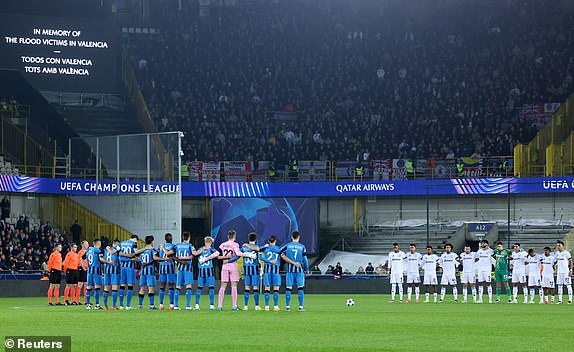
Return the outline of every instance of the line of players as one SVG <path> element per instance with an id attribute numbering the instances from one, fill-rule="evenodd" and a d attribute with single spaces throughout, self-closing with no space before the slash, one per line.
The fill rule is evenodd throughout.
<path id="1" fill-rule="evenodd" d="M 181 243 L 173 244 L 172 234 L 165 234 L 165 243 L 154 249 L 154 236 L 145 236 L 146 247 L 137 248 L 138 236 L 134 235 L 128 240 L 121 242 L 114 240 L 112 245 L 102 250 L 100 239 L 93 240 L 93 246 L 85 249 L 85 253 L 77 253 L 77 247 L 72 249 L 68 256 L 78 262 L 75 267 L 84 268 L 87 273 L 85 294 L 87 309 L 92 309 L 92 297 L 95 303 L 94 309 L 102 309 L 100 305 L 100 292 L 103 285 L 103 309 L 109 309 L 108 303 L 110 290 L 112 298 L 112 310 L 125 309 L 130 311 L 136 277 L 136 262 L 141 262 L 139 284 L 139 308 L 143 309 L 144 296 L 147 292 L 150 304 L 150 309 L 155 310 L 155 291 L 156 284 L 155 263 L 159 263 L 160 303 L 159 310 L 165 310 L 163 303 L 166 287 L 168 292 L 170 310 L 179 310 L 179 297 L 181 290 L 185 288 L 186 310 L 199 310 L 200 299 L 204 286 L 209 290 L 210 310 L 214 310 L 215 273 L 214 260 L 223 260 L 221 275 L 221 285 L 218 296 L 218 310 L 222 310 L 226 287 L 231 284 L 232 310 L 240 310 L 237 305 L 237 287 L 239 280 L 239 270 L 237 260 L 242 257 L 245 283 L 244 310 L 248 310 L 248 303 L 252 293 L 255 303 L 255 310 L 261 310 L 259 303 L 259 287 L 263 276 L 265 311 L 270 311 L 269 305 L 272 288 L 273 294 L 274 311 L 279 311 L 279 289 L 281 285 L 280 265 L 282 259 L 286 264 L 286 311 L 290 310 L 291 293 L 294 285 L 297 286 L 299 306 L 299 311 L 304 311 L 304 297 L 305 273 L 309 272 L 305 246 L 300 243 L 300 235 L 298 231 L 294 231 L 291 236 L 292 241 L 278 248 L 275 236 L 271 236 L 265 245 L 260 247 L 256 245 L 257 236 L 254 232 L 248 235 L 249 242 L 240 247 L 236 240 L 236 231 L 228 231 L 228 240 L 220 245 L 219 250 L 212 248 L 214 240 L 211 236 L 204 237 L 204 246 L 196 250 L 190 243 L 191 237 L 189 232 L 183 232 Z M 49 304 L 52 290 L 59 292 L 61 261 L 61 246 L 57 246 L 51 256 L 54 262 L 50 277 Z M 192 261 L 194 257 L 198 258 L 197 289 L 195 295 L 195 308 L 191 308 L 192 288 L 194 281 Z M 76 273 L 65 270 L 73 283 Z M 265 264 L 261 271 L 260 260 Z"/>
<path id="2" fill-rule="evenodd" d="M 444 301 L 447 287 L 451 285 L 455 303 L 458 301 L 456 270 L 459 265 L 464 266 L 460 274 L 462 287 L 463 303 L 467 302 L 469 287 L 474 303 L 483 303 L 483 295 L 486 287 L 489 303 L 493 303 L 493 293 L 491 284 L 492 267 L 494 263 L 494 279 L 496 286 L 496 303 L 500 302 L 502 287 L 504 287 L 510 303 L 518 303 L 519 286 L 523 287 L 524 303 L 534 304 L 537 288 L 540 298 L 539 304 L 554 304 L 555 286 L 558 286 L 558 305 L 563 301 L 563 287 L 566 286 L 568 295 L 568 304 L 572 304 L 573 295 L 571 282 L 572 270 L 572 256 L 565 248 L 563 241 L 557 241 L 554 253 L 549 247 L 545 247 L 543 256 L 531 249 L 527 252 L 523 251 L 519 243 L 515 243 L 512 250 L 504 248 L 502 242 L 497 242 L 495 250 L 491 249 L 487 240 L 482 240 L 477 252 L 472 252 L 470 245 L 465 245 L 464 250 L 460 255 L 453 253 L 453 244 L 446 244 L 440 257 L 433 253 L 433 246 L 427 246 L 425 255 L 416 252 L 416 244 L 410 244 L 408 253 L 401 252 L 397 243 L 393 243 L 393 251 L 389 253 L 386 265 L 389 271 L 391 287 L 391 302 L 395 301 L 397 287 L 399 294 L 399 300 L 403 302 L 403 277 L 406 272 L 407 296 L 407 303 L 411 302 L 413 290 L 415 294 L 415 301 L 419 303 L 420 287 L 420 268 L 424 271 L 423 282 L 425 289 L 425 303 L 429 303 L 431 292 L 436 303 L 438 296 L 437 266 L 442 268 L 440 302 Z M 511 294 L 508 280 L 511 276 L 512 290 Z M 479 286 L 477 295 L 476 284 L 477 280 Z M 554 274 L 556 266 L 556 281 Z"/>

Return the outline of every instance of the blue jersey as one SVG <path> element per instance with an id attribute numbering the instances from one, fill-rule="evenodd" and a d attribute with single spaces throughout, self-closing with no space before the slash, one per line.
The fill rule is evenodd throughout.
<path id="1" fill-rule="evenodd" d="M 259 259 L 254 259 L 246 257 L 243 258 L 244 274 L 246 276 L 259 275 L 260 271 L 260 264 L 258 260 Z M 256 252 L 244 245 L 240 250 L 244 253 L 252 253 Z"/>
<path id="2" fill-rule="evenodd" d="M 267 246 L 261 254 L 262 259 L 264 262 L 264 273 L 279 274 L 281 261 L 279 253 L 280 253 L 280 248 L 276 246 Z M 270 263 L 275 259 L 276 264 Z"/>
<path id="3" fill-rule="evenodd" d="M 206 261 L 202 264 L 198 262 L 199 277 L 210 277 L 214 276 L 214 270 L 213 261 L 214 259 Z M 199 250 L 205 249 L 204 250 L 199 256 L 200 259 L 204 259 L 208 257 L 214 253 L 218 251 L 211 247 L 209 248 L 201 247 Z"/>
<path id="4" fill-rule="evenodd" d="M 135 254 L 136 249 L 137 247 L 137 243 L 131 240 L 128 240 L 121 242 L 119 246 L 121 253 L 128 254 Z M 119 256 L 121 265 L 122 267 L 135 268 L 135 264 L 132 258 L 127 257 Z"/>
<path id="5" fill-rule="evenodd" d="M 151 248 L 153 249 L 148 249 L 143 252 L 140 254 L 141 270 L 141 275 L 153 275 L 155 274 L 154 269 L 154 256 L 156 253 L 155 249 Z"/>
<path id="6" fill-rule="evenodd" d="M 106 248 L 104 251 L 104 256 L 105 260 L 110 261 L 116 263 L 112 265 L 110 264 L 104 264 L 104 274 L 116 274 L 114 275 L 120 274 L 120 266 L 118 258 L 119 258 L 119 251 L 118 253 L 119 247 L 110 247 L 110 249 L 115 250 L 117 251 L 113 254 Z"/>
<path id="7" fill-rule="evenodd" d="M 308 263 L 306 255 L 306 249 L 304 245 L 298 242 L 291 242 L 281 247 L 281 252 L 285 254 L 291 261 L 301 264 L 301 267 L 297 267 L 287 262 L 287 272 L 292 273 L 298 273 L 308 271 Z"/>
<path id="8" fill-rule="evenodd" d="M 88 264 L 88 273 L 90 274 L 101 275 L 101 265 L 100 258 L 102 254 L 99 248 L 90 247 L 86 252 L 86 257 Z"/>
<path id="9" fill-rule="evenodd" d="M 172 260 L 168 261 L 163 261 L 159 263 L 159 273 L 162 274 L 174 274 L 175 272 L 175 267 L 174 262 L 175 261 Z M 167 251 L 174 251 L 175 247 L 176 246 L 172 243 L 165 243 L 164 246 Z M 159 258 L 167 258 L 167 256 L 164 251 L 163 249 L 159 248 L 157 250 Z"/>
<path id="10" fill-rule="evenodd" d="M 179 258 L 182 257 L 188 257 L 192 256 L 192 251 L 194 251 L 194 247 L 188 242 L 183 242 L 176 244 L 174 247 L 175 256 Z M 187 271 L 191 272 L 192 271 L 192 267 L 191 260 L 190 261 L 189 259 L 188 264 L 177 263 L 178 271 Z"/>

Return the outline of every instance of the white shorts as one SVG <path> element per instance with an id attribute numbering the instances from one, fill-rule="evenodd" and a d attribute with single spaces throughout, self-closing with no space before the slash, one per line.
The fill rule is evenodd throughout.
<path id="1" fill-rule="evenodd" d="M 524 272 L 519 272 L 513 271 L 512 274 L 512 280 L 511 278 L 512 283 L 522 283 L 522 284 L 526 283 L 526 276 Z"/>
<path id="2" fill-rule="evenodd" d="M 437 275 L 435 271 L 434 273 L 425 273 L 424 276 L 424 285 L 438 285 Z"/>
<path id="3" fill-rule="evenodd" d="M 483 282 L 490 283 L 492 279 L 490 271 L 479 271 L 478 274 L 478 282 L 481 283 Z"/>
<path id="4" fill-rule="evenodd" d="M 571 277 L 566 273 L 558 273 L 556 279 L 556 285 L 571 285 Z"/>
<path id="5" fill-rule="evenodd" d="M 403 273 L 401 272 L 399 273 L 391 272 L 390 277 L 390 283 L 393 284 L 402 284 L 403 282 Z"/>
<path id="6" fill-rule="evenodd" d="M 528 286 L 531 287 L 540 287 L 541 285 L 541 279 L 540 274 L 536 273 L 532 274 L 531 273 L 528 277 Z"/>
<path id="7" fill-rule="evenodd" d="M 420 274 L 418 273 L 407 273 L 407 278 L 406 283 L 409 284 L 413 284 L 411 283 L 418 284 L 420 283 Z"/>
<path id="8" fill-rule="evenodd" d="M 554 289 L 555 287 L 554 276 L 552 275 L 544 275 L 543 274 L 541 284 L 542 282 L 542 287 L 545 288 Z"/>
<path id="9" fill-rule="evenodd" d="M 456 276 L 454 273 L 450 274 L 444 274 L 444 272 L 441 278 L 441 285 L 445 286 L 449 285 L 454 286 L 457 284 Z"/>
<path id="10" fill-rule="evenodd" d="M 476 282 L 476 277 L 474 272 L 471 272 L 467 273 L 463 272 L 462 274 L 461 272 L 461 283 L 464 284 L 475 284 Z"/>

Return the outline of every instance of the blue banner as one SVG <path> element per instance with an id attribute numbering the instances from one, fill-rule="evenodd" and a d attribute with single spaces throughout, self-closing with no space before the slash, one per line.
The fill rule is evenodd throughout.
<path id="1" fill-rule="evenodd" d="M 570 193 L 574 191 L 574 177 L 550 177 L 546 178 L 481 178 L 438 180 L 411 180 L 346 182 L 301 182 L 297 183 L 285 182 L 182 182 L 182 197 L 228 197 L 239 198 L 262 197 L 323 197 L 388 196 L 455 195 L 494 194 L 563 193 Z M 123 181 L 119 183 L 108 179 L 104 181 L 25 177 L 21 176 L 0 176 L 0 192 L 11 192 L 40 193 L 77 195 L 118 194 L 173 193 L 180 191 L 177 183 L 151 182 L 149 186 L 146 182 L 135 182 Z"/>

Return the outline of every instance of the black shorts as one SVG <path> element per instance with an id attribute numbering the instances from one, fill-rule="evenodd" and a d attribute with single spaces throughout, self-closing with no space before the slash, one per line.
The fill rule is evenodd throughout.
<path id="1" fill-rule="evenodd" d="M 49 283 L 52 284 L 61 284 L 61 271 L 53 269 L 52 269 L 49 276 Z"/>
<path id="2" fill-rule="evenodd" d="M 83 283 L 87 282 L 87 273 L 84 269 L 80 268 L 78 271 L 78 278 L 77 282 L 81 282 Z"/>
<path id="3" fill-rule="evenodd" d="M 78 275 L 78 270 L 68 270 L 66 273 L 66 283 L 71 285 L 76 284 L 78 283 L 78 279 L 79 273 Z"/>

